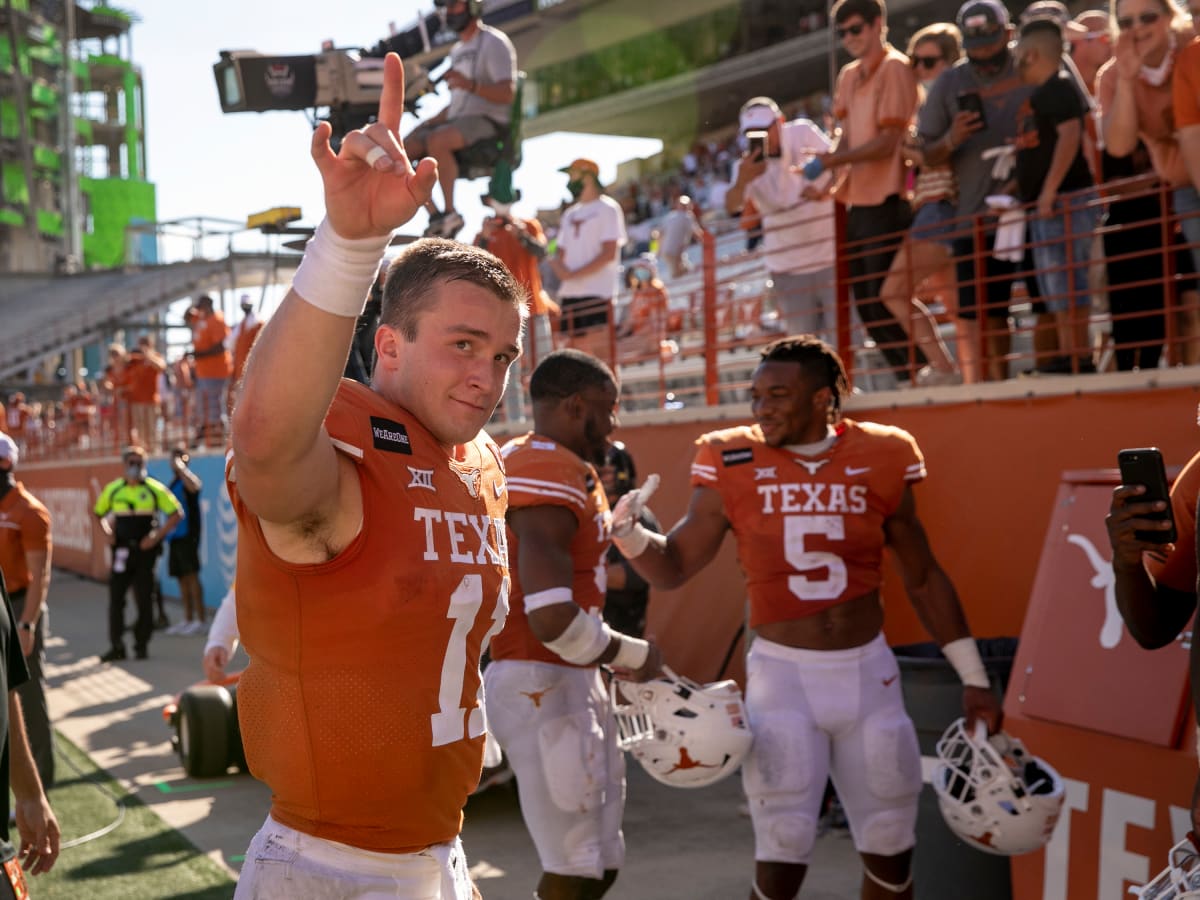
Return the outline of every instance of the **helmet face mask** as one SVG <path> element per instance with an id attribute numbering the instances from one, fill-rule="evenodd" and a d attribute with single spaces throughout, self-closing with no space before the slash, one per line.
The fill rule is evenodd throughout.
<path id="1" fill-rule="evenodd" d="M 669 786 L 691 788 L 708 786 L 735 772 L 750 749 L 752 738 L 740 690 L 733 681 L 699 685 L 664 668 L 665 677 L 640 684 L 613 681 L 611 688 L 614 714 L 618 724 L 619 745 L 630 752 L 653 778 Z M 622 692 L 631 699 L 622 703 Z"/>
<path id="2" fill-rule="evenodd" d="M 949 727 L 937 744 L 939 762 L 934 771 L 932 781 L 944 819 L 952 831 L 964 841 L 980 850 L 996 855 L 1016 855 L 1036 851 L 1049 841 L 1062 809 L 1065 797 L 1064 785 L 1056 771 L 1042 760 L 1029 754 L 1022 743 L 1002 732 L 989 738 L 981 732 L 971 736 L 966 730 L 964 719 L 959 719 Z"/>
<path id="3" fill-rule="evenodd" d="M 1168 856 L 1168 866 L 1153 879 L 1142 888 L 1131 888 L 1131 893 L 1144 900 L 1200 900 L 1200 848 L 1194 835 L 1190 834 L 1172 848 Z"/>

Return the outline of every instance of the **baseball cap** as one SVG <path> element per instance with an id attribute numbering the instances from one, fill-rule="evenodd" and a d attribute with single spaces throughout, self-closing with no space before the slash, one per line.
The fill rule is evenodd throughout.
<path id="1" fill-rule="evenodd" d="M 597 163 L 590 159 L 584 158 L 577 158 L 567 166 L 559 169 L 560 172 L 567 173 L 590 174 L 599 179 L 599 168 Z"/>
<path id="2" fill-rule="evenodd" d="M 999 38 L 1010 23 L 1009 13 L 1003 4 L 997 0 L 970 0 L 960 8 L 956 18 L 957 24 L 963 35 L 963 47 L 968 50 L 992 44 Z"/>
<path id="3" fill-rule="evenodd" d="M 756 105 L 743 109 L 739 117 L 740 132 L 755 130 L 766 130 L 779 119 L 776 111 L 766 105 Z"/>
<path id="4" fill-rule="evenodd" d="M 1058 0 L 1035 0 L 1020 14 L 1019 21 L 1022 26 L 1036 20 L 1050 20 L 1058 24 L 1065 37 L 1075 34 L 1087 34 L 1087 29 L 1079 23 L 1073 20 L 1066 6 Z"/>
<path id="5" fill-rule="evenodd" d="M 11 468 L 15 469 L 18 463 L 19 453 L 17 445 L 10 436 L 4 433 L 0 432 L 0 461 L 7 460 L 10 462 Z"/>

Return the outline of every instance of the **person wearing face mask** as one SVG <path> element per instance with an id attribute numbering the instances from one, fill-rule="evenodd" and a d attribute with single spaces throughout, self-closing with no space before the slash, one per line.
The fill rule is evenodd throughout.
<path id="1" fill-rule="evenodd" d="M 626 281 L 632 292 L 626 317 L 619 331 L 623 361 L 640 362 L 652 357 L 656 358 L 662 341 L 670 330 L 678 330 L 680 323 L 671 323 L 669 309 L 669 296 L 664 284 L 658 275 L 655 256 L 647 253 L 635 258 L 627 268 Z"/>
<path id="2" fill-rule="evenodd" d="M 1010 172 L 998 171 L 994 159 L 981 156 L 985 150 L 1011 145 L 1017 135 L 1019 111 L 1034 89 L 1021 81 L 1009 45 L 1014 33 L 1006 7 L 997 0 L 968 0 L 956 14 L 966 55 L 934 82 L 918 114 L 918 129 L 926 166 L 950 162 L 958 187 L 956 216 L 967 217 L 986 212 L 986 199 L 1009 181 Z M 964 377 L 1000 380 L 1008 375 L 1004 359 L 1010 340 L 1006 324 L 1011 285 L 1021 263 L 997 259 L 992 253 L 996 232 L 990 227 L 985 233 L 983 271 L 977 271 L 973 233 L 955 235 L 952 251 L 956 262 L 961 343 L 980 347 L 981 307 L 987 319 L 983 356 Z M 976 285 L 984 283 L 981 299 Z"/>
<path id="3" fill-rule="evenodd" d="M 608 362 L 611 356 L 609 327 L 618 284 L 621 247 L 627 242 L 623 210 L 617 202 L 605 194 L 599 180 L 599 166 L 591 159 L 579 158 L 560 170 L 568 175 L 568 189 L 575 202 L 562 215 L 557 241 L 557 251 L 550 261 L 551 269 L 560 280 L 559 301 L 562 313 L 559 329 L 567 334 L 574 345 Z"/>
<path id="4" fill-rule="evenodd" d="M 475 245 L 491 253 L 502 261 L 519 284 L 526 289 L 529 299 L 529 316 L 523 337 L 520 378 L 512 377 L 505 393 L 505 414 L 509 422 L 524 419 L 528 379 L 540 361 L 554 349 L 550 321 L 551 312 L 557 312 L 557 306 L 543 287 L 540 264 L 547 251 L 547 240 L 539 220 L 514 215 L 512 208 L 520 193 L 507 185 L 496 184 L 482 200 L 492 209 L 493 215 L 483 221 L 480 232 L 475 239 Z"/>
<path id="5" fill-rule="evenodd" d="M 460 171 L 455 152 L 479 142 L 508 133 L 517 75 L 516 51 L 508 37 L 502 32 L 481 22 L 483 0 L 435 0 L 435 5 L 443 10 L 447 28 L 458 34 L 458 39 L 449 52 L 451 64 L 443 79 L 450 90 L 450 103 L 441 112 L 414 128 L 403 140 L 410 160 L 430 155 L 436 162 L 438 182 L 444 198 L 444 209 L 431 215 L 425 235 L 452 238 L 463 227 L 464 221 L 454 204 L 454 185 Z M 375 165 L 386 165 L 382 159 Z"/>
<path id="6" fill-rule="evenodd" d="M 29 680 L 16 689 L 23 708 L 27 733 L 40 779 L 47 790 L 55 784 L 55 765 L 53 735 L 45 693 L 44 652 L 48 616 L 45 602 L 51 577 L 51 563 L 53 547 L 50 515 L 46 507 L 14 477 L 19 455 L 18 447 L 7 434 L 0 433 L 0 570 L 7 585 L 21 651 L 29 673 Z"/>
<path id="7" fill-rule="evenodd" d="M 135 445 L 126 448 L 122 456 L 125 473 L 102 488 L 93 510 L 102 530 L 111 543 L 112 553 L 109 587 L 109 627 L 110 649 L 98 657 L 102 663 L 127 659 L 124 640 L 125 620 L 124 611 L 126 594 L 131 585 L 134 590 L 137 612 L 134 630 L 136 659 L 147 659 L 147 648 L 153 629 L 153 585 L 159 544 L 184 519 L 184 513 L 177 499 L 163 484 L 147 475 L 145 449 Z M 159 513 L 166 517 L 166 521 L 158 526 Z"/>

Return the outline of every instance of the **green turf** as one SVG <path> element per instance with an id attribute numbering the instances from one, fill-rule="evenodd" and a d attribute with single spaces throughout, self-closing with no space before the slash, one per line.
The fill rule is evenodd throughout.
<path id="1" fill-rule="evenodd" d="M 119 814 L 115 801 L 95 785 L 99 781 L 124 800 L 126 815 L 120 827 L 102 837 L 63 851 L 53 871 L 29 880 L 32 900 L 140 900 L 228 900 L 232 895 L 235 881 L 136 798 L 130 795 L 59 733 L 58 783 L 48 797 L 62 828 L 64 843 L 108 826 Z M 78 776 L 72 765 L 85 773 Z"/>

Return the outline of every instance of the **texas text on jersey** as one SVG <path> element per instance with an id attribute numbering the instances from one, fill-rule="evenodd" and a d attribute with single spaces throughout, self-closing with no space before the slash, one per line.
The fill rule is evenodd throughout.
<path id="1" fill-rule="evenodd" d="M 387 852 L 413 852 L 458 836 L 462 807 L 478 781 L 483 754 L 484 714 L 479 702 L 481 649 L 505 621 L 508 589 L 504 476 L 498 448 L 484 432 L 450 456 L 411 414 L 355 382 L 343 381 L 324 423 L 336 447 L 356 462 L 363 496 L 363 525 L 352 543 L 326 564 L 300 565 L 283 562 L 268 549 L 259 521 L 238 498 L 234 459 L 228 475 L 229 494 L 239 519 L 237 618 L 250 662 L 239 683 L 238 702 L 242 734 L 251 771 L 273 789 L 272 818 L 299 831 L 362 848 Z"/>
<path id="2" fill-rule="evenodd" d="M 596 470 L 573 452 L 550 440 L 531 433 L 509 441 L 502 450 L 508 477 L 509 504 L 512 509 L 552 505 L 565 507 L 575 514 L 578 526 L 570 548 L 574 566 L 572 589 L 573 601 L 586 611 L 598 617 L 603 606 L 606 587 L 605 555 L 610 541 L 611 515 L 605 494 Z M 515 659 L 534 660 L 570 666 L 532 634 L 525 611 L 517 566 L 518 551 L 515 536 L 509 531 L 513 589 L 510 614 L 503 630 L 492 642 L 492 659 Z"/>
<path id="3" fill-rule="evenodd" d="M 907 485 L 925 478 L 924 460 L 913 437 L 894 427 L 843 420 L 836 426 L 837 438 L 827 451 L 811 457 L 765 444 L 759 426 L 742 426 L 709 433 L 698 439 L 690 483 L 719 491 L 727 518 L 737 538 L 739 561 L 746 577 L 751 606 L 751 627 L 806 616 L 873 591 L 880 585 L 885 520 L 897 509 Z"/>

